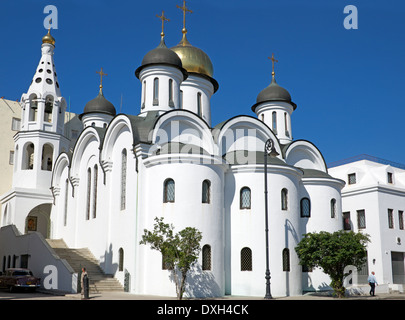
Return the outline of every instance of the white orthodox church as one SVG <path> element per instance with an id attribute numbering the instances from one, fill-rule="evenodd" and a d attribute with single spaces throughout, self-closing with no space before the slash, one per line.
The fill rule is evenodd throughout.
<path id="1" fill-rule="evenodd" d="M 301 266 L 294 248 L 304 233 L 341 230 L 343 225 L 341 191 L 346 182 L 329 175 L 322 153 L 311 142 L 304 140 L 294 141 L 291 118 L 296 107 L 288 91 L 276 83 L 274 69 L 271 83 L 258 93 L 256 101 L 252 101 L 253 116 L 239 115 L 215 125 L 211 123 L 211 98 L 220 87 L 213 76 L 213 65 L 207 54 L 189 42 L 185 27 L 179 44 L 171 48 L 166 47 L 163 31 L 160 44 L 146 54 L 134 74 L 140 80 L 141 100 L 134 109 L 138 108 L 137 115 L 117 114 L 114 105 L 105 98 L 101 81 L 98 95 L 86 104 L 79 116 L 84 127 L 71 150 L 70 141 L 63 133 L 66 103 L 61 93 L 54 62 L 55 39 L 48 33 L 42 40 L 42 54 L 31 85 L 21 98 L 22 117 L 20 130 L 15 136 L 14 170 L 11 190 L 2 196 L 0 260 L 5 266 L 7 257 L 21 258 L 41 276 L 45 265 L 57 265 L 60 289 L 74 291 L 77 274 L 55 254 L 45 241 L 31 239 L 29 244 L 21 244 L 27 236 L 35 234 L 42 239 L 63 239 L 68 248 L 88 248 L 97 259 L 104 273 L 112 275 L 128 288 L 131 293 L 167 296 L 175 296 L 175 287 L 159 253 L 139 244 L 144 229 L 153 229 L 154 217 L 164 217 L 165 222 L 172 223 L 177 231 L 190 226 L 202 231 L 201 253 L 197 264 L 189 275 L 186 296 L 205 297 L 231 295 L 264 296 L 266 260 L 264 171 L 265 141 L 272 139 L 278 155 L 268 159 L 269 268 L 271 275 L 271 295 L 276 296 L 293 296 L 327 287 L 331 280 L 319 269 L 307 270 Z"/>

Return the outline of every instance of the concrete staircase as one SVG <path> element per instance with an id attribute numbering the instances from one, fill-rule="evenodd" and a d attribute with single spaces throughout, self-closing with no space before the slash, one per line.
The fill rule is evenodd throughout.
<path id="1" fill-rule="evenodd" d="M 53 249 L 55 252 L 61 259 L 65 259 L 75 272 L 77 272 L 80 277 L 82 267 L 85 267 L 89 277 L 90 289 L 90 293 L 96 293 L 108 291 L 124 291 L 124 289 L 120 282 L 111 275 L 105 274 L 101 268 L 97 259 L 93 255 L 88 248 L 72 249 L 68 247 L 62 239 L 46 239 L 48 243 Z"/>

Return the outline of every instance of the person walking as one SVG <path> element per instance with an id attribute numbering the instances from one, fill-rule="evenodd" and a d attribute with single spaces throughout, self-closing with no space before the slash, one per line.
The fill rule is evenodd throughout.
<path id="1" fill-rule="evenodd" d="M 378 285 L 375 275 L 374 271 L 372 271 L 370 277 L 369 275 L 368 280 L 370 287 L 370 295 L 375 296 L 375 286 Z"/>
<path id="2" fill-rule="evenodd" d="M 82 299 L 86 300 L 89 299 L 89 278 L 85 267 L 82 268 L 81 279 L 81 294 L 83 297 Z"/>

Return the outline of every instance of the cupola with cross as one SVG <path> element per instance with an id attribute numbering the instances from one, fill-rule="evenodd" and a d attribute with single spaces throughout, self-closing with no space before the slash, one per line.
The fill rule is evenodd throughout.
<path id="1" fill-rule="evenodd" d="M 170 48 L 180 57 L 183 67 L 188 71 L 188 78 L 180 85 L 181 103 L 181 108 L 194 112 L 209 124 L 211 126 L 211 111 L 210 100 L 212 96 L 219 88 L 218 82 L 213 77 L 213 65 L 208 55 L 202 50 L 190 44 L 187 38 L 186 19 L 186 13 L 192 13 L 193 11 L 186 7 L 186 2 L 183 0 L 183 6 L 176 5 L 178 6 L 176 7 L 183 11 L 183 21 L 182 38 L 177 46 Z"/>
<path id="2" fill-rule="evenodd" d="M 162 16 L 156 15 L 162 22 L 161 40 L 158 47 L 148 52 L 144 57 L 140 66 L 136 69 L 135 74 L 142 84 L 141 111 L 141 115 L 149 111 L 155 111 L 166 112 L 180 107 L 180 85 L 182 81 L 186 79 L 188 75 L 186 71 L 183 67 L 180 58 L 171 50 L 166 46 L 164 38 L 164 23 L 169 20 L 162 10 Z"/>
<path id="3" fill-rule="evenodd" d="M 291 101 L 291 96 L 287 90 L 277 84 L 275 77 L 275 63 L 279 61 L 275 59 L 273 52 L 272 57 L 267 58 L 272 61 L 272 79 L 270 85 L 261 91 L 258 95 L 255 103 L 252 107 L 252 111 L 256 113 L 259 119 L 269 126 L 283 145 L 292 141 L 291 114 L 297 107 L 295 103 Z"/>
<path id="4" fill-rule="evenodd" d="M 116 110 L 113 104 L 104 97 L 103 92 L 103 76 L 107 76 L 109 74 L 104 73 L 102 67 L 100 71 L 96 71 L 100 76 L 99 95 L 98 93 L 97 97 L 89 101 L 85 106 L 82 114 L 79 115 L 79 118 L 82 122 L 84 127 L 90 126 L 106 128 L 111 120 L 116 114 Z"/>

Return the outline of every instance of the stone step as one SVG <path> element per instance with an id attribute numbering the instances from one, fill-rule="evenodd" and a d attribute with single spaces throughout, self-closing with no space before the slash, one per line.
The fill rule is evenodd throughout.
<path id="1" fill-rule="evenodd" d="M 61 259 L 65 259 L 75 272 L 76 272 L 80 275 L 82 267 L 85 267 L 89 277 L 89 288 L 91 293 L 97 293 L 105 291 L 124 291 L 123 287 L 119 281 L 111 275 L 104 273 L 99 264 L 99 262 L 94 256 L 88 248 L 71 249 L 66 246 L 65 242 L 61 239 L 47 239 L 48 244 L 52 247 L 55 252 Z"/>

